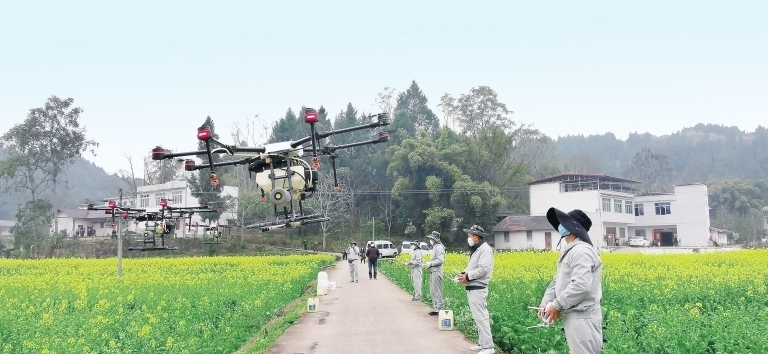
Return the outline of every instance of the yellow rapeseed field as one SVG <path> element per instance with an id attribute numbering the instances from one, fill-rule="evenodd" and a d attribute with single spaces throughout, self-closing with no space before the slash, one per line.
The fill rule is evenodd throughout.
<path id="1" fill-rule="evenodd" d="M 604 315 L 605 353 L 768 353 L 768 249 L 698 254 L 650 255 L 635 253 L 601 254 L 604 265 L 602 306 Z M 563 333 L 557 328 L 526 328 L 539 322 L 534 312 L 526 306 L 539 306 L 544 290 L 554 275 L 559 254 L 555 252 L 508 252 L 495 254 L 493 278 L 490 285 L 489 306 L 493 321 L 492 330 L 497 345 L 508 353 L 567 352 Z M 477 336 L 468 310 L 465 291 L 462 286 L 451 281 L 451 277 L 466 266 L 469 255 L 452 253 L 446 257 L 444 287 L 449 309 L 454 310 L 458 327 L 470 337 Z M 407 269 L 398 262 L 382 265 L 383 272 L 408 291 L 412 291 Z"/>
<path id="2" fill-rule="evenodd" d="M 0 353 L 221 353 L 234 351 L 290 301 L 300 296 L 308 284 L 315 279 L 319 266 L 334 262 L 331 256 L 275 256 L 271 257 L 244 257 L 128 259 L 124 261 L 124 277 L 116 277 L 116 260 L 51 259 L 47 260 L 16 260 L 0 259 Z"/>

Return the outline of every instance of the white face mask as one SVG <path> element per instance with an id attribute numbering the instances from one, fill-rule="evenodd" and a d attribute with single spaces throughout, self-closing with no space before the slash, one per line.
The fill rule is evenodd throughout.
<path id="1" fill-rule="evenodd" d="M 431 245 L 435 246 L 434 245 L 437 243 L 433 240 L 430 240 Z"/>
<path id="2" fill-rule="evenodd" d="M 412 250 L 416 250 L 417 247 L 414 245 L 412 245 L 411 248 Z"/>
<path id="3" fill-rule="evenodd" d="M 468 237 L 467 241 L 469 246 L 473 246 L 475 243 L 472 237 Z"/>

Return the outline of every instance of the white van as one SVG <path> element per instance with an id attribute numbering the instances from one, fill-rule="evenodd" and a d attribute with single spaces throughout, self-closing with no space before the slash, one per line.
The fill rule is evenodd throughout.
<path id="1" fill-rule="evenodd" d="M 398 255 L 398 251 L 395 245 L 389 241 L 379 240 L 377 241 L 369 241 L 366 245 L 366 250 L 372 244 L 379 250 L 382 258 L 387 257 L 395 257 Z"/>
<path id="2" fill-rule="evenodd" d="M 412 246 L 412 241 L 403 241 L 402 245 L 401 246 L 401 253 L 404 254 L 410 254 L 412 253 L 411 244 Z M 420 242 L 420 247 L 422 251 L 422 255 L 424 255 L 428 253 L 431 249 L 427 243 L 425 242 Z"/>

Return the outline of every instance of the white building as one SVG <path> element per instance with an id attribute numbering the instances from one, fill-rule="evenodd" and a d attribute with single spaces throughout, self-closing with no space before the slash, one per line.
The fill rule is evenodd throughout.
<path id="1" fill-rule="evenodd" d="M 64 233 L 69 237 L 78 236 L 86 237 L 91 236 L 107 236 L 111 235 L 111 226 L 112 222 L 111 215 L 105 214 L 105 211 L 101 211 L 81 209 L 69 209 L 63 208 L 56 211 L 50 231 L 57 230 Z"/>
<path id="2" fill-rule="evenodd" d="M 5 220 L 0 220 L 0 236 L 7 236 L 11 235 L 11 229 L 16 223 L 15 221 Z"/>
<path id="3" fill-rule="evenodd" d="M 593 244 L 597 247 L 602 247 L 608 244 L 621 244 L 626 238 L 628 226 L 636 221 L 633 210 L 634 188 L 639 182 L 626 179 L 603 175 L 585 174 L 562 174 L 534 181 L 529 183 L 530 201 L 530 215 L 535 216 L 545 216 L 548 209 L 554 207 L 566 212 L 576 209 L 582 210 L 591 219 L 592 223 L 589 234 Z"/>
<path id="4" fill-rule="evenodd" d="M 160 201 L 165 198 L 169 206 L 176 207 L 201 207 L 198 199 L 193 196 L 190 187 L 186 181 L 174 181 L 162 184 L 141 186 L 137 188 L 136 208 L 144 209 L 148 211 L 157 211 L 161 210 Z M 223 186 L 222 191 L 222 196 L 230 197 L 231 202 L 227 205 L 210 205 L 210 207 L 220 208 L 225 208 L 218 221 L 222 225 L 231 224 L 230 220 L 237 220 L 237 207 L 238 187 Z M 198 233 L 194 226 L 196 223 L 203 224 L 204 215 L 194 214 L 191 219 L 191 225 L 189 219 L 178 220 L 176 231 L 176 236 L 180 237 L 185 234 L 194 233 Z"/>
<path id="5" fill-rule="evenodd" d="M 673 246 L 678 239 L 680 246 L 706 246 L 710 233 L 707 186 L 700 184 L 676 186 L 673 193 L 636 197 L 635 188 L 640 182 L 606 175 L 586 174 L 562 174 L 529 182 L 530 202 L 530 217 L 512 216 L 506 218 L 494 227 L 495 247 L 501 249 L 551 249 L 554 236 L 559 241 L 559 236 L 545 218 L 548 208 L 554 207 L 566 212 L 576 209 L 582 210 L 593 222 L 588 234 L 596 247 L 625 245 L 629 237 L 637 235 L 644 236 L 650 241 L 657 240 L 661 246 Z"/>
<path id="6" fill-rule="evenodd" d="M 494 248 L 499 249 L 553 249 L 552 238 L 554 232 L 556 236 L 555 242 L 559 240 L 559 235 L 548 222 L 545 216 L 512 215 L 505 218 L 498 224 L 494 228 Z"/>
<path id="7" fill-rule="evenodd" d="M 641 236 L 661 246 L 674 246 L 677 238 L 680 247 L 700 247 L 709 245 L 709 239 L 712 234 L 710 227 L 708 196 L 707 186 L 703 184 L 686 185 L 674 186 L 673 193 L 656 194 L 647 196 L 639 196 L 635 198 L 635 223 L 630 227 L 630 231 L 633 236 Z M 719 245 L 724 245 L 727 241 L 727 234 L 723 238 L 723 233 L 715 233 L 721 239 L 717 240 Z"/>

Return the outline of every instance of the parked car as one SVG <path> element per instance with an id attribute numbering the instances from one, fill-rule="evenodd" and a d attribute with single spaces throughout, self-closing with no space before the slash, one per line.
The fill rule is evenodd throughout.
<path id="1" fill-rule="evenodd" d="M 638 247 L 649 247 L 650 243 L 647 239 L 643 237 L 635 236 L 636 237 L 631 237 L 629 241 L 629 246 Z"/>
<path id="2" fill-rule="evenodd" d="M 398 255 L 398 251 L 395 245 L 389 241 L 379 240 L 377 241 L 369 241 L 366 245 L 366 250 L 372 243 L 380 252 L 382 257 L 395 257 Z"/>
<path id="3" fill-rule="evenodd" d="M 401 253 L 406 254 L 411 254 L 412 252 L 411 246 L 412 242 L 413 241 L 403 241 L 402 245 L 401 246 Z M 422 251 L 423 254 L 425 254 L 424 250 L 425 251 L 429 251 L 431 250 L 430 245 L 424 242 L 420 242 L 420 247 Z"/>

